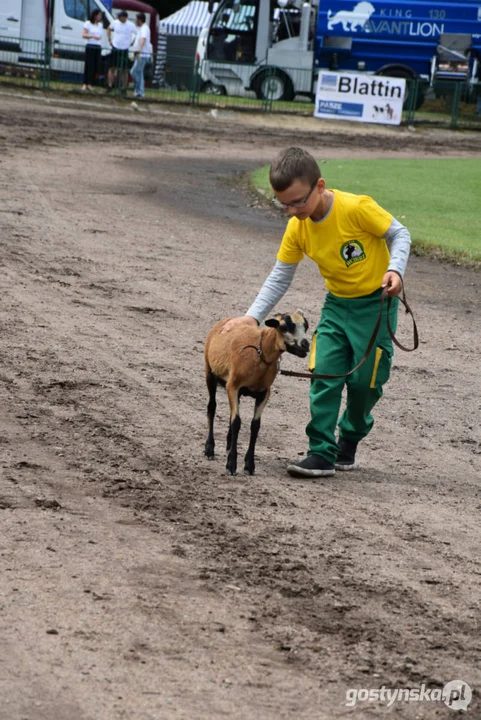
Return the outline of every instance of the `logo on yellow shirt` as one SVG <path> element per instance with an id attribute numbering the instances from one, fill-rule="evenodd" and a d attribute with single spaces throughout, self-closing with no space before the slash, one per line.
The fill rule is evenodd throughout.
<path id="1" fill-rule="evenodd" d="M 346 267 L 350 267 L 353 264 L 365 260 L 366 256 L 363 246 L 360 241 L 356 240 L 350 240 L 342 245 L 340 252 L 343 259 L 345 261 Z"/>

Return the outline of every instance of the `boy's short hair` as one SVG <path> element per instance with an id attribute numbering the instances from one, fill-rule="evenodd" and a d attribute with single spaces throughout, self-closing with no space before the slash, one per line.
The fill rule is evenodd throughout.
<path id="1" fill-rule="evenodd" d="M 278 153 L 271 165 L 269 175 L 271 186 L 275 191 L 282 192 L 291 186 L 295 180 L 305 181 L 309 185 L 311 185 L 322 176 L 318 165 L 315 159 L 306 151 L 298 147 L 290 147 Z"/>
<path id="2" fill-rule="evenodd" d="M 146 21 L 146 17 L 145 13 L 141 12 L 140 12 L 138 13 L 137 13 L 136 17 L 140 22 L 145 23 Z"/>

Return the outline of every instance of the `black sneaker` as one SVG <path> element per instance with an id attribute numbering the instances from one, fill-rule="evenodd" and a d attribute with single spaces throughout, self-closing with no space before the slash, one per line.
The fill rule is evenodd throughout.
<path id="1" fill-rule="evenodd" d="M 345 439 L 339 436 L 338 447 L 338 454 L 334 465 L 337 470 L 344 471 L 348 471 L 354 469 L 356 465 L 355 460 L 355 456 L 357 447 L 357 443 Z"/>
<path id="2" fill-rule="evenodd" d="M 335 474 L 335 467 L 321 456 L 316 454 L 312 454 L 298 462 L 292 462 L 287 465 L 287 470 L 288 474 L 294 477 L 318 477 L 331 476 Z"/>
<path id="3" fill-rule="evenodd" d="M 108 94 L 112 92 L 113 88 L 109 86 L 105 89 L 105 94 Z"/>

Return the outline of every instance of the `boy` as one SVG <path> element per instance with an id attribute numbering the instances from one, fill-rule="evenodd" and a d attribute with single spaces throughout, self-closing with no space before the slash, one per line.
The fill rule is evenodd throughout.
<path id="1" fill-rule="evenodd" d="M 319 374 L 345 374 L 358 363 L 365 353 L 379 312 L 380 295 L 385 286 L 393 299 L 390 311 L 391 328 L 396 331 L 398 300 L 409 254 L 411 238 L 407 229 L 369 197 L 327 189 L 315 159 L 301 148 L 290 147 L 277 155 L 270 168 L 270 181 L 278 201 L 291 216 L 279 249 L 275 266 L 245 316 L 227 321 L 223 333 L 238 323 L 260 324 L 286 292 L 292 281 L 297 265 L 305 254 L 317 263 L 328 290 L 320 321 L 312 342 L 310 369 Z M 382 395 L 382 387 L 389 377 L 393 348 L 384 318 L 374 347 L 365 363 L 352 375 L 338 379 L 316 379 L 311 381 L 310 398 L 311 419 L 306 429 L 309 440 L 308 455 L 301 461 L 289 463 L 286 470 L 294 477 L 334 476 L 336 470 L 354 469 L 357 445 L 371 430 L 373 423 L 371 410 Z M 339 440 L 335 436 L 344 384 L 348 386 L 346 408 L 339 421 Z M 386 239 L 391 245 L 391 255 L 387 249 Z"/>

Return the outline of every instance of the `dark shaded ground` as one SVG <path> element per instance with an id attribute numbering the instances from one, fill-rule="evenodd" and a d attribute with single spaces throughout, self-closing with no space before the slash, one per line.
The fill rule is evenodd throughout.
<path id="1" fill-rule="evenodd" d="M 481 146 L 477 136 L 343 129 L 341 133 L 299 118 L 295 132 L 234 115 L 225 125 L 203 113 L 133 113 L 114 104 L 99 108 L 0 96 L 2 287 L 0 363 L 2 478 L 1 492 L 2 654 L 0 660 L 1 720 L 132 718 L 320 718 L 355 717 L 450 718 L 454 713 L 441 702 L 359 704 L 353 710 L 344 707 L 348 688 L 441 686 L 460 677 L 473 688 L 472 717 L 480 716 L 479 528 L 481 449 L 479 434 L 480 389 L 479 273 L 412 258 L 407 283 L 421 329 L 422 347 L 413 356 L 397 352 L 392 376 L 373 431 L 360 450 L 360 470 L 317 483 L 297 482 L 284 475 L 285 460 L 305 450 L 304 428 L 308 415 L 307 382 L 280 377 L 263 419 L 255 478 L 225 477 L 222 439 L 227 427 L 227 400 L 220 403 L 217 431 L 219 458 L 211 464 L 203 458 L 206 396 L 203 375 L 202 342 L 215 319 L 244 312 L 271 267 L 284 222 L 272 211 L 259 208 L 241 180 L 243 172 L 270 160 L 275 149 L 293 141 L 327 157 L 372 153 L 458 153 Z M 316 269 L 304 262 L 282 307 L 302 307 L 314 326 L 324 294 Z M 251 403 L 244 401 L 241 451 L 246 445 Z M 287 357 L 284 366 L 301 369 L 301 362 Z M 400 327 L 407 340 L 409 324 Z"/>

